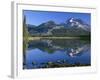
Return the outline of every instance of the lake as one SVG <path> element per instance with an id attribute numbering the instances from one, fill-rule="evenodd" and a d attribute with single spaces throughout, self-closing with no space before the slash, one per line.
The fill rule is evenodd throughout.
<path id="1" fill-rule="evenodd" d="M 23 69 L 32 69 L 47 68 L 51 68 L 72 67 L 78 67 L 87 66 L 91 66 L 91 48 L 90 41 L 86 40 L 69 39 L 68 39 L 43 39 L 39 40 L 33 40 L 28 42 L 28 47 L 25 52 L 23 64 Z"/>

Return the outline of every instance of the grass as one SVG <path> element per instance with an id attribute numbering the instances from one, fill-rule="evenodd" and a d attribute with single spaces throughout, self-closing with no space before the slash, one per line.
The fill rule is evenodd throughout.
<path id="1" fill-rule="evenodd" d="M 34 40 L 47 39 L 80 39 L 80 37 L 28 37 L 28 40 Z"/>

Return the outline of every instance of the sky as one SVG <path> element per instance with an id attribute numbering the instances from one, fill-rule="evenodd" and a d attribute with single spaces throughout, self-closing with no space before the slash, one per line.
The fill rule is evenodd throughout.
<path id="1" fill-rule="evenodd" d="M 28 10 L 24 10 L 23 13 L 24 16 L 26 16 L 26 24 L 36 25 L 36 26 L 40 25 L 40 24 L 51 20 L 58 24 L 66 22 L 66 20 L 68 20 L 70 18 L 74 18 L 83 20 L 84 22 L 90 25 L 91 25 L 91 14 L 89 13 L 82 13 L 68 12 L 58 12 L 44 11 L 40 11 Z"/>

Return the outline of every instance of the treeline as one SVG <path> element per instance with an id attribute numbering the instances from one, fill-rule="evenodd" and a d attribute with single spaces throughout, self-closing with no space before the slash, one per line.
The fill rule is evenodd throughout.
<path id="1" fill-rule="evenodd" d="M 88 31 L 86 31 L 82 29 L 77 28 L 79 29 L 75 28 L 66 28 L 68 29 L 64 28 L 59 28 L 61 29 L 56 29 L 52 30 L 51 34 L 46 33 L 48 32 L 42 33 L 43 32 L 39 33 L 32 33 L 34 34 L 30 33 L 30 36 L 35 37 L 78 37 L 88 39 L 90 39 L 90 32 Z"/>

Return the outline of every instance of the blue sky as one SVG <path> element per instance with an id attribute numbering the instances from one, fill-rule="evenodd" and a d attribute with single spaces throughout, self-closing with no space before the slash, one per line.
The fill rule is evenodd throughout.
<path id="1" fill-rule="evenodd" d="M 88 24 L 91 25 L 91 14 L 89 13 L 82 13 L 68 12 L 58 12 L 44 11 L 36 11 L 28 10 L 24 10 L 23 13 L 24 16 L 26 16 L 26 23 L 29 24 L 36 25 L 37 26 L 44 22 L 50 21 L 50 20 L 54 21 L 54 22 L 59 24 L 60 23 L 66 22 L 66 20 L 73 17 L 74 18 L 78 18 L 82 20 Z"/>

